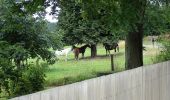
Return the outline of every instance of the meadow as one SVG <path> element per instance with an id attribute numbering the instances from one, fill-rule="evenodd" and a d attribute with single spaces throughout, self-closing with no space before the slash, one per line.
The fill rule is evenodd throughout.
<path id="1" fill-rule="evenodd" d="M 100 43 L 97 47 L 97 55 L 99 55 L 95 58 L 90 58 L 90 52 L 91 54 L 90 48 L 87 48 L 85 54 L 85 58 L 83 59 L 81 59 L 81 54 L 80 56 L 80 60 L 78 61 L 77 62 L 74 58 L 74 54 L 71 52 L 68 58 L 68 61 L 65 61 L 65 57 L 60 57 L 60 60 L 56 61 L 56 63 L 52 65 L 49 65 L 41 60 L 40 59 L 41 65 L 46 67 L 45 76 L 46 74 L 46 80 L 45 87 L 46 89 L 58 86 L 69 84 L 80 81 L 92 78 L 98 77 L 102 75 L 106 75 L 111 73 L 115 73 L 120 71 L 124 71 L 125 69 L 125 42 L 123 41 L 119 41 L 120 51 L 115 53 L 113 49 L 110 53 L 114 54 L 114 60 L 115 72 L 111 71 L 111 60 L 110 56 L 106 56 L 106 52 L 104 47 Z M 160 50 L 158 47 L 158 46 L 153 47 L 151 42 L 150 40 L 145 38 L 144 41 L 144 45 L 146 48 L 146 52 L 145 50 L 143 54 L 144 56 L 144 65 L 153 64 L 154 62 L 155 57 L 159 54 Z M 30 62 L 35 62 L 35 59 L 30 59 Z M 6 100 L 6 98 L 2 98 L 0 98 L 2 100 Z M 3 97 L 4 94 L 0 94 L 1 97 Z M 64 47 L 67 48 L 69 47 Z"/>
<path id="2" fill-rule="evenodd" d="M 71 53 L 70 54 L 67 61 L 64 60 L 64 57 L 60 57 L 60 60 L 56 61 L 56 63 L 52 65 L 49 65 L 49 66 L 46 72 L 46 87 L 48 88 L 50 87 L 63 85 L 73 83 L 79 81 L 96 77 L 103 75 L 104 75 L 121 71 L 125 70 L 125 42 L 123 41 L 119 41 L 120 51 L 115 53 L 113 49 L 110 53 L 114 54 L 114 61 L 115 71 L 113 72 L 111 70 L 111 61 L 110 56 L 106 56 L 106 52 L 103 46 L 99 44 L 97 47 L 97 55 L 99 55 L 95 58 L 90 58 L 90 50 L 88 47 L 86 50 L 84 59 L 81 59 L 81 54 L 80 57 L 79 55 L 80 59 L 79 61 L 74 60 L 74 55 L 75 54 Z M 157 46 L 153 47 L 151 41 L 148 39 L 144 39 L 144 45 L 146 48 L 146 52 L 145 50 L 143 54 L 144 56 L 144 65 L 152 64 L 154 63 L 154 59 L 159 52 L 160 51 Z"/>

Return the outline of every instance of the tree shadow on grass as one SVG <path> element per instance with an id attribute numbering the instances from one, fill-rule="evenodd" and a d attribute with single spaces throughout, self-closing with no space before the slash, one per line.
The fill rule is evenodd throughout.
<path id="1" fill-rule="evenodd" d="M 107 55 L 98 55 L 94 58 L 92 58 L 89 56 L 82 58 L 80 56 L 80 60 L 88 60 L 95 59 L 93 60 L 98 59 L 105 59 L 110 58 L 110 55 L 105 56 Z M 125 54 L 122 52 L 118 52 L 120 53 L 115 53 L 114 56 L 115 57 L 121 56 Z M 71 59 L 70 58 L 70 60 L 71 60 Z M 72 58 L 72 60 L 73 60 L 73 59 Z"/>

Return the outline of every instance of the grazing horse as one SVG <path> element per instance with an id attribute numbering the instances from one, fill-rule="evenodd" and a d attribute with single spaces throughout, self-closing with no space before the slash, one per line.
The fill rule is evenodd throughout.
<path id="1" fill-rule="evenodd" d="M 67 61 L 68 54 L 73 50 L 72 46 L 71 48 L 67 48 L 59 51 L 57 50 L 55 51 L 55 55 L 56 57 L 61 56 L 65 56 L 65 61 Z"/>
<path id="2" fill-rule="evenodd" d="M 107 51 L 110 55 L 110 50 L 113 50 L 114 49 L 116 53 L 116 48 L 119 53 L 119 47 L 118 43 L 108 44 L 110 43 L 103 43 L 104 46 L 106 51 L 106 55 L 107 55 Z"/>
<path id="3" fill-rule="evenodd" d="M 84 54 L 87 47 L 91 48 L 90 45 L 86 44 L 88 45 L 85 45 L 81 47 L 79 47 L 73 46 L 75 57 L 76 60 L 80 59 L 79 58 L 79 53 L 82 53 L 82 58 L 84 58 Z"/>

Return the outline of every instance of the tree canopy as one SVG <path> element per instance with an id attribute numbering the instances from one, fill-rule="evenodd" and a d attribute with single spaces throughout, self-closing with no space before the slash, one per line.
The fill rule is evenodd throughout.
<path id="1" fill-rule="evenodd" d="M 9 95 L 7 96 L 16 96 L 41 90 L 44 86 L 44 72 L 42 68 L 40 68 L 38 64 L 32 64 L 27 61 L 27 59 L 31 58 L 35 58 L 39 57 L 48 62 L 51 62 L 52 60 L 53 55 L 49 49 L 52 47 L 58 47 L 59 45 L 54 43 L 57 41 L 52 37 L 52 33 L 48 31 L 47 27 L 47 23 L 44 19 L 44 4 L 43 0 L 24 1 L 22 0 L 21 2 L 13 0 L 1 0 L 0 3 L 0 38 L 0 93 L 4 91 Z M 39 17 L 35 17 L 36 14 Z"/>
<path id="2" fill-rule="evenodd" d="M 167 19 L 169 14 L 165 13 L 167 10 L 168 5 L 169 7 L 169 2 L 166 0 L 111 0 L 107 1 L 101 0 L 95 0 L 97 1 L 91 0 L 59 0 L 57 4 L 61 9 L 59 12 L 59 22 L 58 24 L 60 28 L 64 30 L 65 34 L 65 41 L 71 44 L 82 43 L 98 43 L 99 41 L 103 42 L 108 41 L 112 39 L 115 40 L 122 36 L 126 36 L 126 68 L 132 68 L 144 65 L 143 64 L 143 40 L 142 40 L 144 35 L 158 35 L 162 32 L 165 31 L 168 23 Z"/>
<path id="3" fill-rule="evenodd" d="M 40 56 L 44 59 L 46 59 L 50 58 L 50 52 L 47 50 L 51 47 L 55 45 L 52 44 L 53 42 L 50 38 L 46 23 L 41 17 L 33 17 L 33 14 L 37 13 L 35 11 L 39 12 L 37 11 L 40 11 L 35 8 L 33 8 L 37 10 L 34 11 L 30 6 L 27 6 L 32 4 L 32 2 L 28 3 L 26 1 L 24 2 L 18 3 L 14 2 L 14 1 L 9 3 L 8 0 L 2 0 L 1 3 L 2 3 L 1 8 L 1 20 L 0 18 L 1 26 L 0 32 L 1 34 L 1 41 L 5 41 L 12 45 L 19 44 L 30 53 L 30 57 L 34 58 L 38 56 Z"/>

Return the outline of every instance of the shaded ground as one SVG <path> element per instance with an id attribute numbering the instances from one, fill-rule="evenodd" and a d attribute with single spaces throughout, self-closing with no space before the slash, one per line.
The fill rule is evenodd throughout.
<path id="1" fill-rule="evenodd" d="M 79 60 L 90 60 L 103 59 L 110 58 L 110 55 L 98 55 L 94 58 L 92 58 L 89 56 L 82 58 L 82 56 L 79 57 Z M 114 57 L 119 56 L 123 56 L 125 54 L 122 52 L 116 52 L 118 53 L 114 53 Z M 74 61 L 76 59 L 69 59 L 69 61 Z"/>

